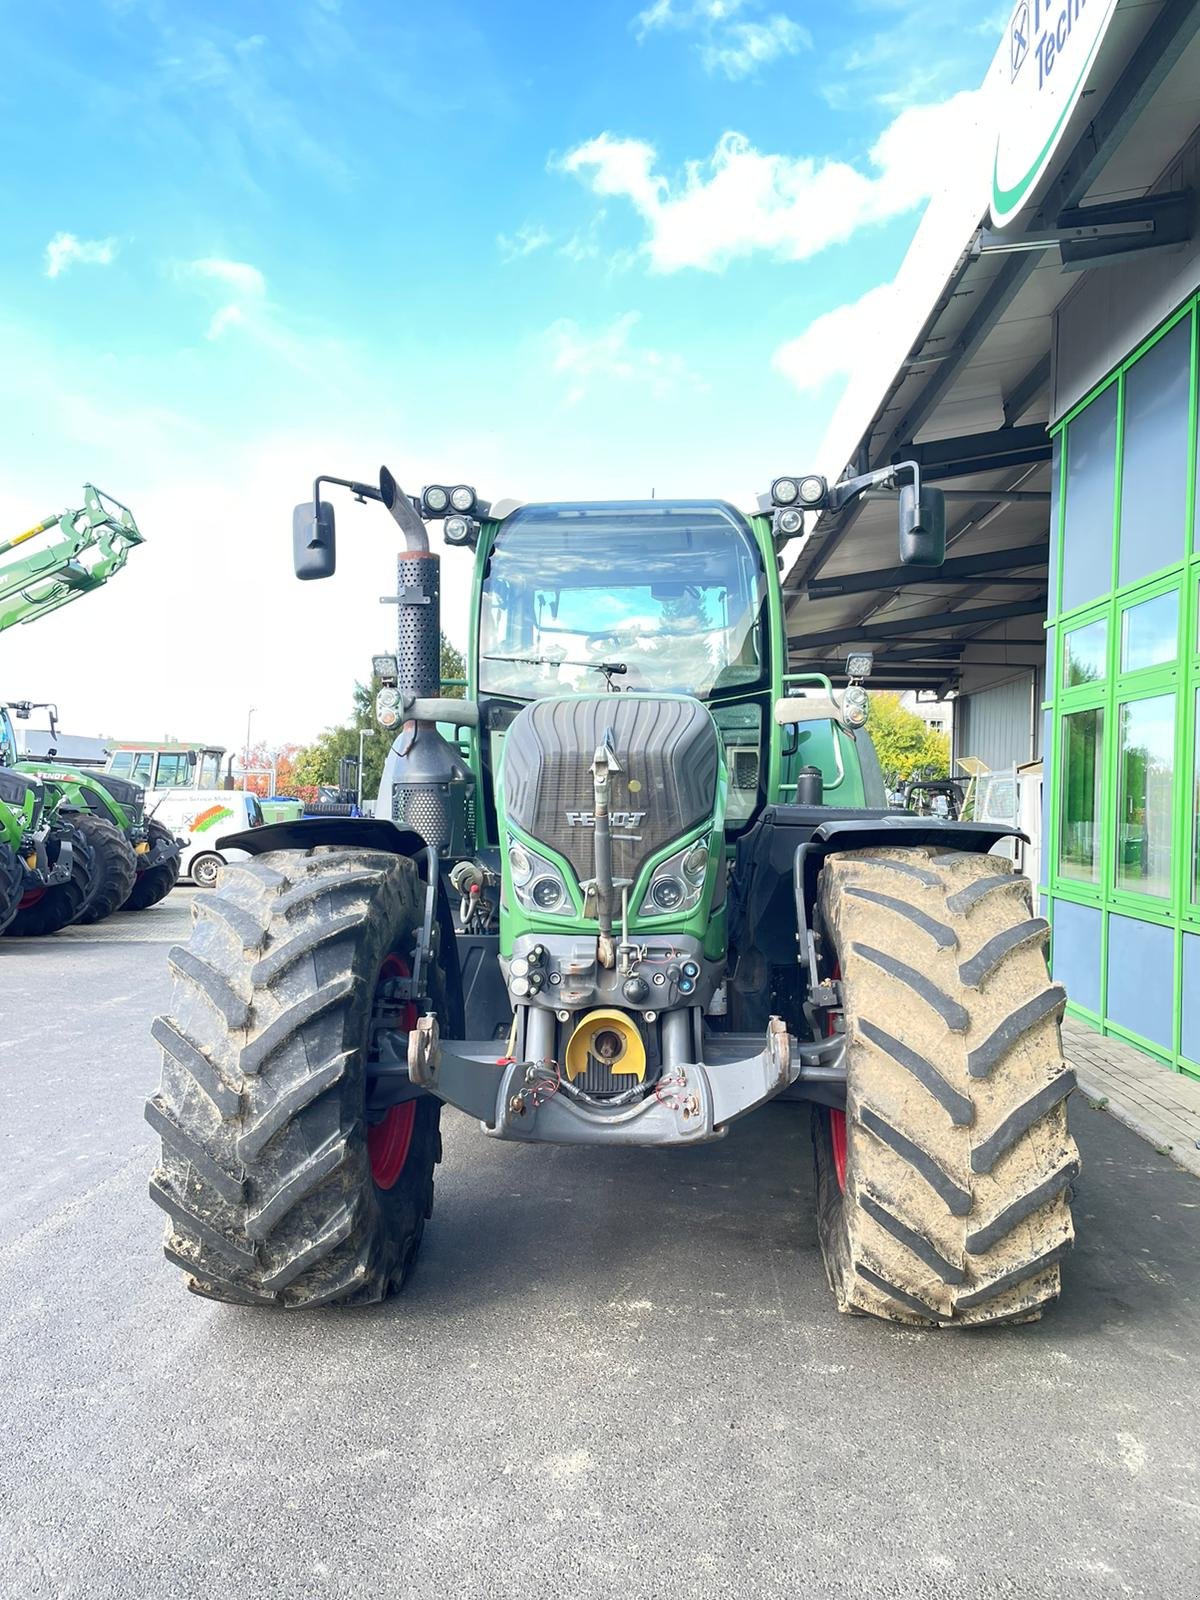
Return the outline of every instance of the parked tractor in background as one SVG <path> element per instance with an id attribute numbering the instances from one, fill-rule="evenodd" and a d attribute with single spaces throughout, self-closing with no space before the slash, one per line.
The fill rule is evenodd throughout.
<path id="1" fill-rule="evenodd" d="M 21 806 L 1 800 L 0 831 L 9 842 L 15 837 L 23 874 L 16 910 L 5 919 L 5 906 L 11 895 L 11 865 L 0 852 L 0 929 L 14 936 L 50 934 L 76 921 L 97 922 L 125 904 L 135 909 L 152 904 L 172 887 L 179 851 L 175 840 L 152 840 L 142 815 L 142 794 L 135 786 L 53 760 L 53 747 L 46 759 L 20 760 L 9 711 L 26 718 L 38 707 L 50 710 L 52 735 L 55 730 L 54 707 L 44 702 L 10 701 L 0 705 L 0 759 L 4 790 L 15 794 L 25 786 Z M 56 529 L 55 536 L 0 568 L 0 631 L 37 620 L 101 586 L 125 565 L 129 552 L 144 540 L 130 509 L 87 484 L 82 508 L 50 516 L 0 546 L 1 557 Z M 29 828 L 31 805 L 36 809 L 39 828 Z"/>
<path id="2" fill-rule="evenodd" d="M 320 477 L 292 527 L 297 575 L 323 579 L 335 570 L 335 522 L 322 482 L 384 504 L 403 533 L 396 588 L 398 649 L 374 660 L 379 724 L 394 734 L 374 818 L 330 817 L 274 825 L 220 841 L 253 857 L 228 866 L 184 947 L 171 952 L 173 1000 L 152 1031 L 163 1048 L 163 1079 L 146 1112 L 163 1141 L 151 1195 L 167 1214 L 166 1251 L 197 1293 L 236 1303 L 307 1307 L 378 1300 L 405 1283 L 431 1210 L 441 1102 L 463 1108 L 491 1137 L 535 1143 L 686 1147 L 723 1136 L 738 1117 L 774 1097 L 808 1102 L 814 1131 L 818 1235 L 838 1307 L 901 1322 L 959 1327 L 1031 1320 L 1055 1294 L 1072 1233 L 1068 1187 L 1078 1164 L 1064 1105 L 1075 1080 L 1060 1053 L 1061 988 L 1047 980 L 1047 923 L 1033 915 L 1029 885 L 989 850 L 1015 830 L 889 811 L 866 724 L 869 657 L 850 657 L 847 688 L 788 671 L 779 553 L 815 508 L 837 511 L 867 489 L 899 489 L 901 561 L 935 567 L 945 556 L 944 504 L 911 462 L 848 481 L 780 477 L 750 515 L 717 501 L 485 505 L 468 484 L 404 493 L 384 468 L 378 485 Z M 439 566 L 425 527 L 440 520 L 447 542 L 476 549 L 467 698 L 444 698 L 439 680 Z M 569 1256 L 569 1217 L 547 1211 Z"/>

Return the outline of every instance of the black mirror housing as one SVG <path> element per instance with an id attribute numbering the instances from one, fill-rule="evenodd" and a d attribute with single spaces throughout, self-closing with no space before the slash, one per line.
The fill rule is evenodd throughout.
<path id="1" fill-rule="evenodd" d="M 941 490 L 922 486 L 919 493 L 915 485 L 907 483 L 900 488 L 899 511 L 899 550 L 901 563 L 905 565 L 940 566 L 946 559 L 946 524 L 945 497 Z"/>
<path id="2" fill-rule="evenodd" d="M 293 550 L 295 575 L 302 580 L 322 579 L 332 576 L 336 565 L 335 519 L 333 506 L 327 502 L 320 502 L 317 506 L 310 502 L 295 507 L 293 515 Z"/>

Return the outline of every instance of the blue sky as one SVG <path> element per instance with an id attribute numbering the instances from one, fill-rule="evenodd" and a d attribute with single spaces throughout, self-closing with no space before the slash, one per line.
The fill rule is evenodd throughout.
<path id="1" fill-rule="evenodd" d="M 602 0 L 588 4 L 368 4 L 353 0 L 188 4 L 183 0 L 47 0 L 0 6 L 6 41 L 0 132 L 6 247 L 0 260 L 0 328 L 9 376 L 1 396 L 0 514 L 12 530 L 72 500 L 88 478 L 135 506 L 150 541 L 106 592 L 0 642 L 4 693 L 59 697 L 66 724 L 82 732 L 196 732 L 236 740 L 250 702 L 269 738 L 306 737 L 343 710 L 351 677 L 386 639 L 391 536 L 379 513 L 339 507 L 339 578 L 303 589 L 289 576 L 289 511 L 316 470 L 370 477 L 385 458 L 405 483 L 466 477 L 492 498 L 716 493 L 739 500 L 812 457 L 854 348 L 825 318 L 893 276 L 928 197 L 954 159 L 954 126 L 995 51 L 1004 15 L 957 0 L 853 0 L 837 7 L 769 0 Z M 103 649 L 118 682 L 140 674 L 139 694 L 125 699 L 68 669 L 78 647 Z M 449 631 L 462 637 L 463 558 L 448 562 Z"/>

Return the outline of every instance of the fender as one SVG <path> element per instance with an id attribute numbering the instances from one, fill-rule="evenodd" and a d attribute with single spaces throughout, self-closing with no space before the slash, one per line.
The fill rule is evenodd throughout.
<path id="1" fill-rule="evenodd" d="M 417 831 L 398 827 L 387 819 L 334 817 L 316 817 L 269 824 L 218 838 L 217 847 L 243 850 L 253 856 L 274 851 L 303 851 L 319 846 L 339 846 L 358 849 L 384 851 L 416 860 L 422 881 L 428 884 L 427 843 Z M 464 1031 L 464 1004 L 453 914 L 440 871 L 436 883 L 436 904 L 440 933 L 440 956 L 446 980 L 449 1033 L 461 1039 Z"/>
<path id="2" fill-rule="evenodd" d="M 831 855 L 850 850 L 892 846 L 909 847 L 924 846 L 975 853 L 988 853 L 1001 839 L 1012 838 L 1029 844 L 1028 836 L 1016 827 L 998 823 L 958 821 L 882 811 L 871 815 L 860 813 L 820 822 L 808 840 L 796 846 L 793 864 L 799 959 L 815 978 L 816 966 L 808 909 L 816 905 L 818 881 L 824 862 Z"/>
<path id="3" fill-rule="evenodd" d="M 827 856 L 850 850 L 884 846 L 933 846 L 941 849 L 987 852 L 1003 837 L 1025 838 L 1016 828 L 1001 824 L 953 821 L 882 809 L 780 804 L 764 808 L 757 822 L 739 839 L 731 886 L 731 925 L 734 943 L 741 949 L 757 949 L 770 965 L 789 966 L 798 958 L 808 966 L 811 909 L 816 902 L 818 878 Z"/>

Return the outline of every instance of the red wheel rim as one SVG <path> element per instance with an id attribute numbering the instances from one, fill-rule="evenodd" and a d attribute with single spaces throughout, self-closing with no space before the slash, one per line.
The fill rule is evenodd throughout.
<path id="1" fill-rule="evenodd" d="M 844 1193 L 846 1185 L 846 1169 L 847 1147 L 845 1114 L 842 1110 L 830 1108 L 829 1114 L 833 1161 L 835 1173 L 840 1192 Z"/>
<path id="2" fill-rule="evenodd" d="M 379 1189 L 390 1190 L 399 1179 L 407 1160 L 415 1125 L 416 1101 L 412 1100 L 390 1107 L 379 1122 L 367 1128 L 367 1147 L 373 1181 Z M 411 971 L 403 957 L 392 952 L 382 963 L 377 980 L 374 1013 L 387 1003 L 379 992 L 384 983 L 396 978 L 411 976 Z M 402 1030 L 411 1031 L 418 1021 L 418 1009 L 415 1002 L 410 1001 L 400 1008 L 397 1024 Z"/>
<path id="3" fill-rule="evenodd" d="M 26 892 L 20 900 L 18 909 L 26 909 L 36 905 L 43 899 L 47 891 L 43 886 Z"/>

